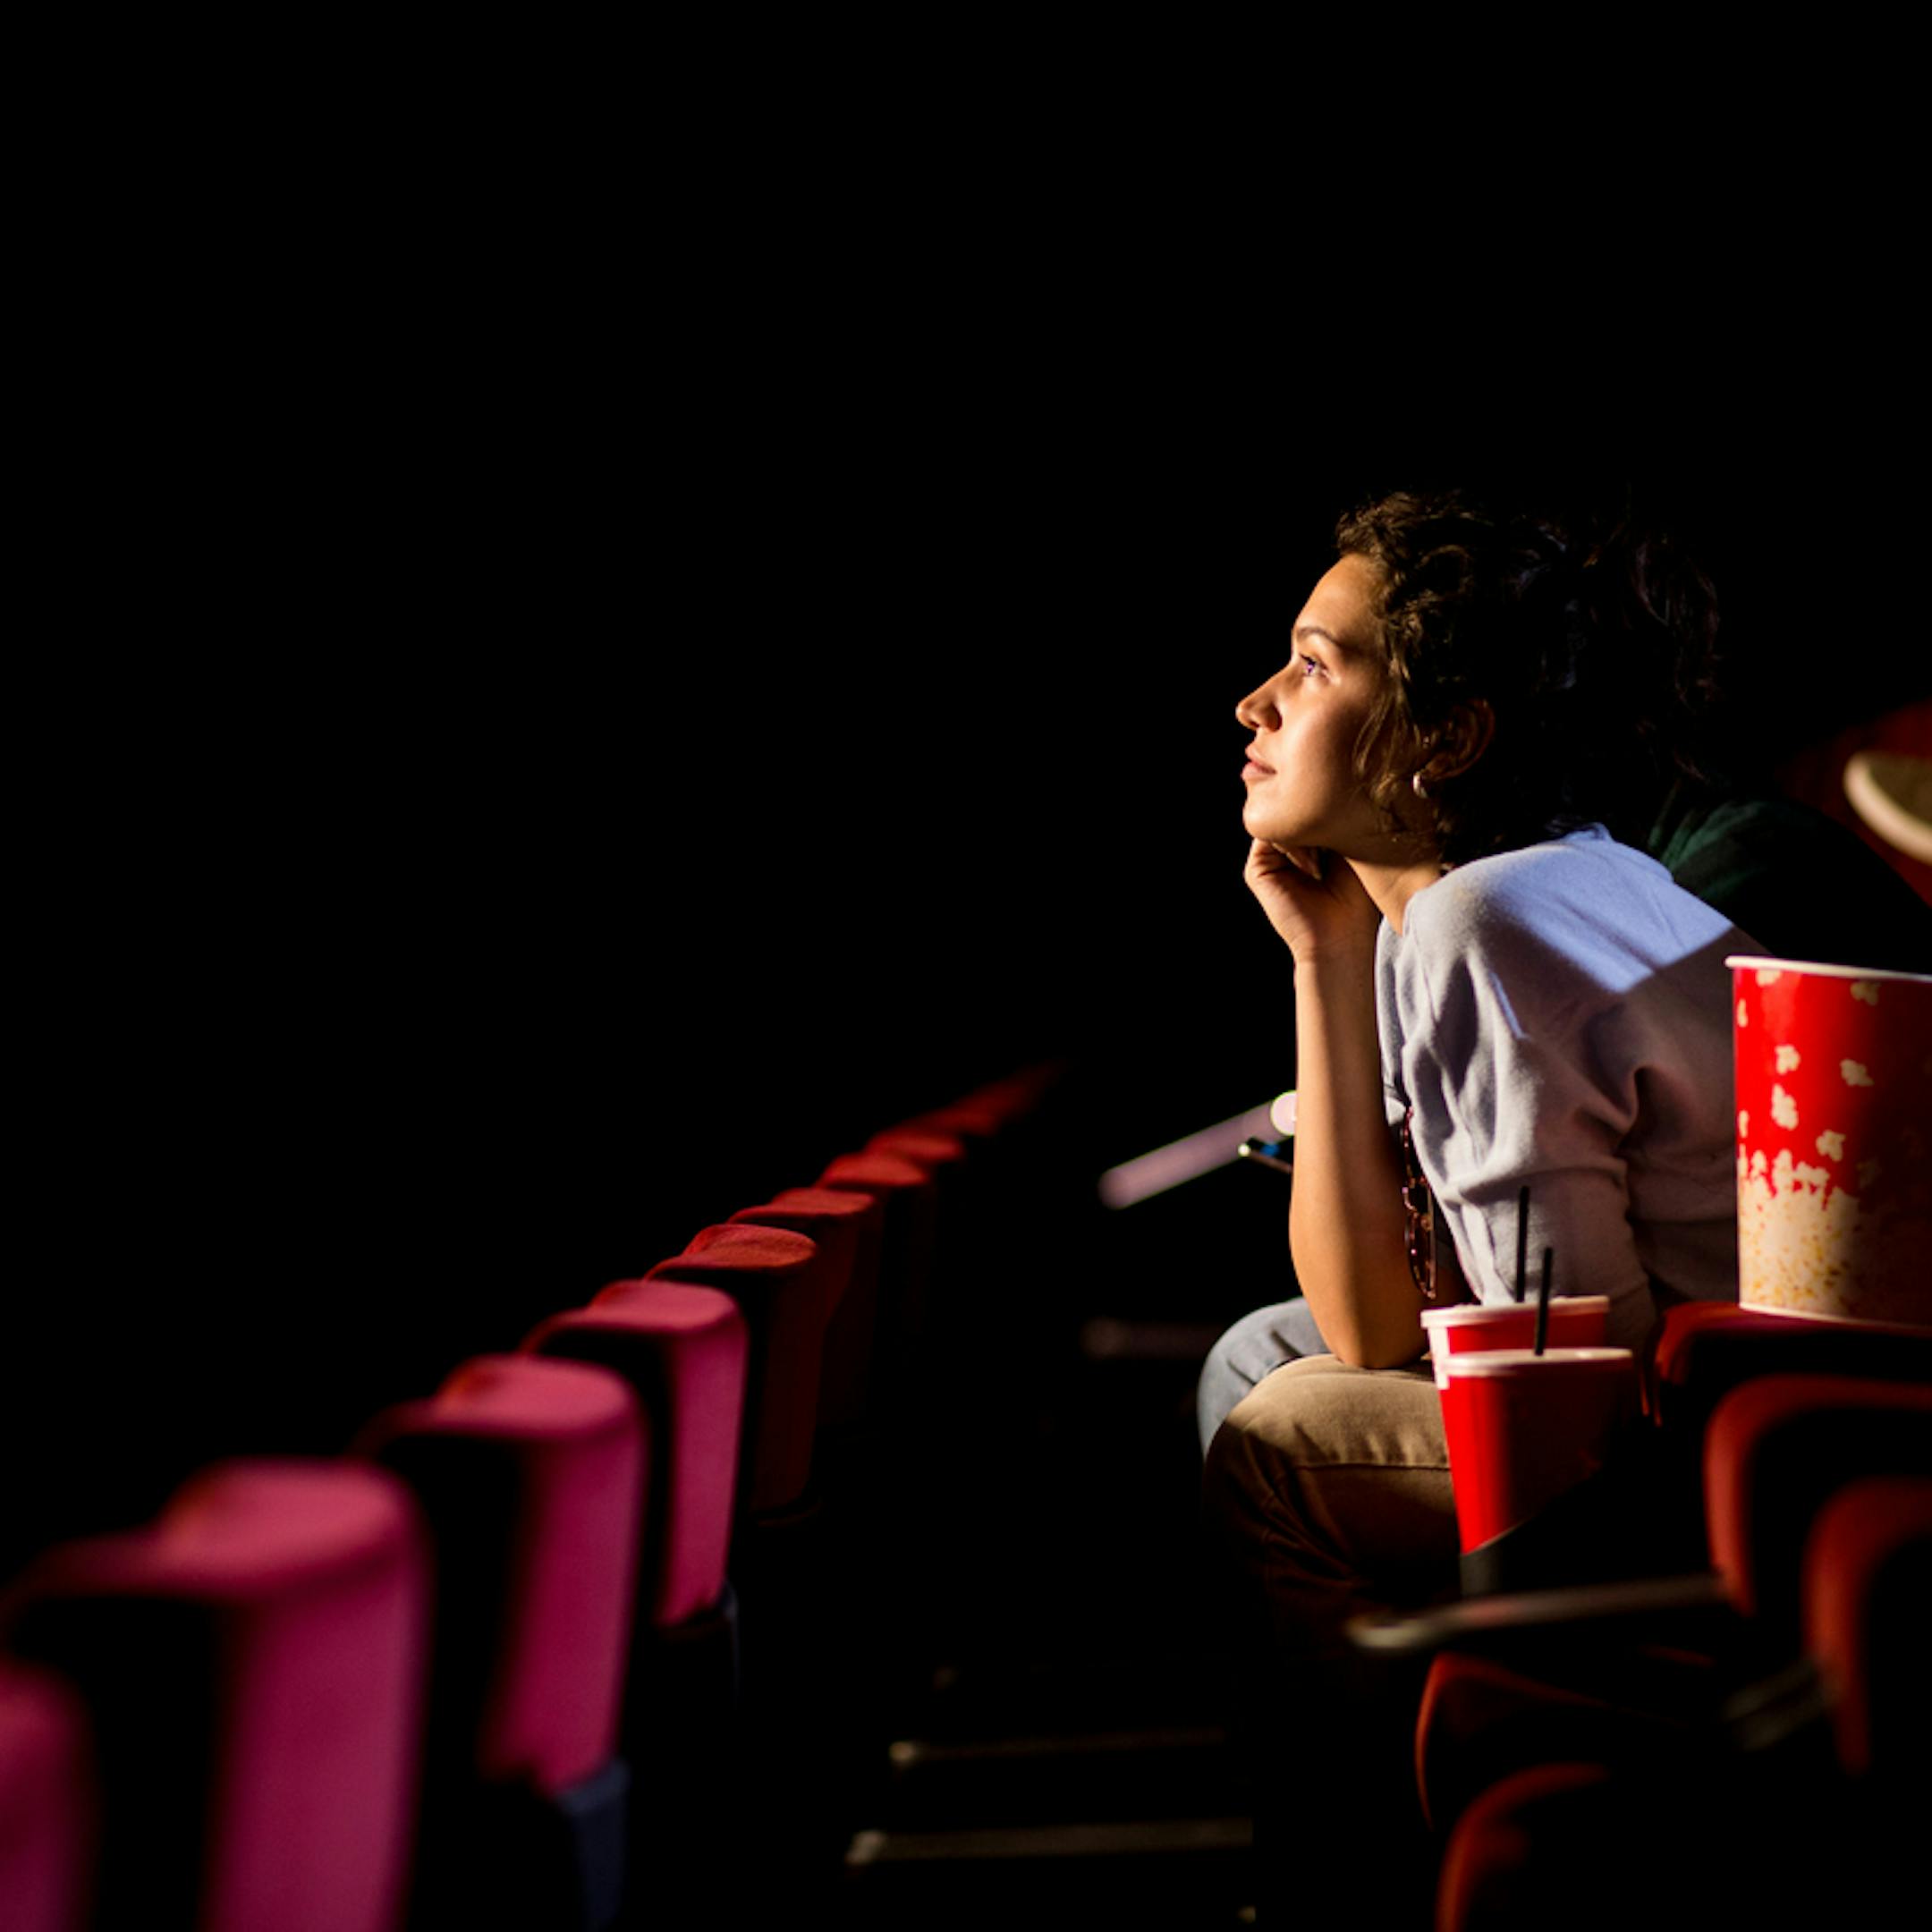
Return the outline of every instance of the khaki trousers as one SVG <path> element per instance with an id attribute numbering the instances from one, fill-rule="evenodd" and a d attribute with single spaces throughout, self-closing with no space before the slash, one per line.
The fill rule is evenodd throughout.
<path id="1" fill-rule="evenodd" d="M 1458 1542 L 1438 1400 L 1429 1366 L 1370 1372 L 1318 1353 L 1265 1373 L 1216 1430 L 1203 1470 L 1206 1528 L 1223 1557 L 1218 1580 L 1228 1592 L 1225 1655 L 1232 1727 L 1251 1782 L 1259 1923 L 1302 1928 L 1357 1923 L 1424 1929 L 1430 1924 L 1435 1860 L 1417 1801 L 1412 1751 L 1420 1671 L 1353 1650 L 1343 1629 L 1351 1615 L 1453 1591 Z"/>
<path id="2" fill-rule="evenodd" d="M 1232 1410 L 1213 1438 L 1204 1469 L 1204 1510 L 1208 1533 L 1221 1546 L 1276 1657 L 1319 1657 L 1341 1665 L 1352 1657 L 1342 1627 L 1357 1612 L 1422 1600 L 1455 1588 L 1458 1540 L 1438 1398 L 1428 1363 L 1392 1370 L 1357 1369 L 1329 1355 L 1313 1355 L 1275 1368 Z"/>

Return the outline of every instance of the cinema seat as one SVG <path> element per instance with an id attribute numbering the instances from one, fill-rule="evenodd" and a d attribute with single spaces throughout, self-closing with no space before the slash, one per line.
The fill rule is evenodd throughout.
<path id="1" fill-rule="evenodd" d="M 1833 1496 L 1872 1473 L 1932 1478 L 1932 1387 L 1827 1377 L 1773 1377 L 1733 1391 L 1715 1411 L 1705 1443 L 1705 1507 L 1714 1569 L 1698 1575 L 1471 1600 L 1407 1619 L 1370 1620 L 1363 1640 L 1390 1652 L 1444 1648 L 1431 1665 L 1418 1729 L 1417 1757 L 1425 1810 L 1445 1829 L 1476 1792 L 1531 1761 L 1582 1758 L 1633 1767 L 1707 1743 L 1733 1698 L 1765 1698 L 1801 1649 L 1801 1594 L 1805 1542 Z"/>
<path id="2" fill-rule="evenodd" d="M 728 1578 L 749 1352 L 747 1324 L 733 1299 L 714 1289 L 665 1280 L 614 1284 L 586 1307 L 553 1316 L 531 1333 L 523 1352 L 549 1360 L 589 1363 L 614 1373 L 631 1387 L 646 1419 L 648 1475 L 640 1530 L 637 1607 L 619 1737 L 633 1780 L 627 1925 L 633 1909 L 648 1923 L 667 1893 L 683 1899 L 742 1850 L 744 1819 L 736 1796 L 741 1749 L 737 1606 Z"/>
<path id="3" fill-rule="evenodd" d="M 629 1385 L 607 1370 L 530 1356 L 490 1356 L 465 1362 L 432 1398 L 389 1408 L 360 1436 L 355 1449 L 401 1477 L 417 1496 L 430 1535 L 435 1606 L 422 1817 L 412 1919 L 421 1928 L 503 1921 L 537 1932 L 601 1932 L 614 1922 L 622 1891 L 628 1772 L 614 1749 L 629 1644 L 644 1487 L 643 1419 Z"/>
<path id="4" fill-rule="evenodd" d="M 1707 1558 L 1701 1491 L 1705 1439 L 1713 1412 L 1727 1395 L 1754 1380 L 1773 1375 L 1818 1374 L 1932 1385 L 1932 1329 L 1829 1319 L 1741 1308 L 1733 1302 L 1690 1302 L 1667 1310 L 1647 1360 L 1647 1409 L 1653 1427 L 1629 1432 L 1612 1463 L 1544 1512 L 1461 1558 L 1465 1595 L 1522 1591 L 1687 1571 Z"/>
<path id="5" fill-rule="evenodd" d="M 0 1657 L 0 1923 L 10 1932 L 81 1932 L 87 1921 L 97 1808 L 91 1744 L 85 1711 L 73 1690 L 55 1676 Z"/>
<path id="6" fill-rule="evenodd" d="M 1650 1362 L 1651 1407 L 1661 1429 L 1683 1437 L 1688 1455 L 1696 1458 L 1703 1430 L 1718 1403 L 1731 1392 L 1756 1377 L 1776 1374 L 1819 1374 L 1932 1382 L 1932 1330 L 1786 1315 L 1716 1302 L 1684 1304 L 1668 1310 L 1660 1326 Z"/>
<path id="7" fill-rule="evenodd" d="M 898 1154 L 857 1152 L 838 1156 L 819 1174 L 816 1187 L 865 1195 L 879 1202 L 883 1216 L 877 1310 L 868 1379 L 874 1395 L 873 1411 L 894 1402 L 924 1328 L 938 1230 L 936 1185 L 928 1168 Z"/>
<path id="8" fill-rule="evenodd" d="M 935 1177 L 938 1185 L 942 1220 L 968 1184 L 972 1149 L 968 1138 L 933 1124 L 913 1122 L 880 1131 L 868 1140 L 862 1152 L 890 1154 L 912 1162 Z"/>
<path id="9" fill-rule="evenodd" d="M 648 1470 L 639 1580 L 637 1628 L 641 1631 L 666 1633 L 716 1616 L 727 1597 L 727 1559 L 733 1517 L 749 1346 L 745 1321 L 732 1300 L 716 1290 L 668 1282 L 613 1284 L 588 1307 L 560 1313 L 541 1323 L 524 1343 L 524 1353 L 586 1362 L 612 1370 L 630 1385 L 646 1418 Z"/>
<path id="10" fill-rule="evenodd" d="M 1705 1460 L 1705 1493 L 1713 1563 L 1740 1614 L 1765 1631 L 1772 1643 L 1795 1648 L 1801 1631 L 1803 1547 L 1826 1503 L 1850 1482 L 1869 1474 L 1932 1477 L 1932 1384 L 1882 1382 L 1848 1376 L 1782 1375 L 1754 1380 L 1725 1397 L 1712 1415 Z"/>
<path id="11" fill-rule="evenodd" d="M 682 1253 L 651 1268 L 648 1281 L 703 1284 L 730 1295 L 745 1318 L 750 1341 L 741 1505 L 730 1561 L 740 1612 L 742 1752 L 738 1786 L 750 1829 L 775 1869 L 843 1847 L 835 1826 L 846 1742 L 843 1723 L 860 1680 L 841 1647 L 865 1609 L 855 1598 L 865 1585 L 826 1534 L 834 1521 L 812 1478 L 825 1335 L 860 1224 L 874 1204 L 861 1195 L 817 1190 L 822 1208 L 808 1219 L 846 1236 L 843 1247 L 823 1248 L 805 1233 L 741 1218 L 700 1231 Z"/>
<path id="12" fill-rule="evenodd" d="M 880 1249 L 885 1211 L 878 1199 L 867 1193 L 816 1188 L 784 1190 L 768 1202 L 735 1211 L 731 1223 L 785 1229 L 814 1240 L 823 1254 L 831 1305 L 822 1346 L 818 1423 L 821 1438 L 853 1425 L 863 1413 L 877 1315 Z"/>
<path id="13" fill-rule="evenodd" d="M 956 1100 L 917 1116 L 904 1125 L 929 1125 L 974 1140 L 1006 1139 L 1025 1127 L 1038 1114 L 1045 1099 L 1065 1072 L 1057 1063 L 1045 1063 L 1025 1068 L 976 1088 Z"/>
<path id="14" fill-rule="evenodd" d="M 826 1573 L 823 1508 L 811 1483 L 825 1335 L 840 1287 L 834 1254 L 795 1230 L 737 1221 L 700 1230 L 682 1254 L 654 1266 L 646 1280 L 710 1287 L 731 1297 L 745 1320 L 749 1342 L 744 1439 L 731 1566 L 740 1614 L 741 1669 L 750 1749 L 763 1758 L 773 1754 L 772 1724 L 782 1709 L 796 1710 L 803 1687 L 815 1682 L 823 1612 L 837 1581 Z M 785 1721 L 780 1730 L 796 1742 L 797 1724 Z"/>
<path id="15" fill-rule="evenodd" d="M 740 1502 L 756 1518 L 797 1505 L 809 1486 L 818 1409 L 824 1338 L 838 1288 L 831 1263 L 809 1236 L 789 1229 L 728 1223 L 701 1229 L 681 1254 L 654 1265 L 644 1280 L 709 1287 L 731 1296 L 744 1320 L 748 1340 L 745 1431 L 740 1460 Z M 629 1288 L 622 1283 L 604 1291 L 592 1306 Z"/>
<path id="16" fill-rule="evenodd" d="M 1906 1792 L 1925 1783 L 1928 1737 L 1932 1739 L 1932 1654 L 1925 1640 L 1932 1607 L 1932 1477 L 1885 1476 L 1866 1479 L 1840 1488 L 1822 1508 L 1805 1548 L 1803 1586 L 1805 1649 L 1819 1673 L 1829 1705 L 1838 1759 L 1847 1776 Z"/>
<path id="17" fill-rule="evenodd" d="M 30 1569 L 19 1589 L 11 1648 L 55 1669 L 78 1690 L 93 1733 L 101 1796 L 95 1932 L 392 1932 L 400 1921 L 413 1828 L 424 1670 L 427 1565 L 421 1528 L 408 1490 L 389 1473 L 350 1462 L 242 1461 L 216 1464 L 190 1479 L 151 1526 L 55 1546 Z"/>
<path id="18" fill-rule="evenodd" d="M 1932 1717 L 1932 1679 L 1922 1636 L 1932 1610 L 1932 1479 L 1876 1476 L 1845 1485 L 1824 1504 L 1804 1547 L 1801 1586 L 1805 1606 L 1803 1653 L 1765 1694 L 1734 1700 L 1716 1739 L 1678 1744 L 1646 1764 L 1556 1761 L 1516 1770 L 1470 1802 L 1449 1838 L 1438 1880 L 1439 1932 L 1525 1932 L 1559 1923 L 1586 1932 L 1619 1932 L 1630 1925 L 1702 1930 L 1715 1924 L 1877 1923 L 1923 1918 L 1924 1740 Z"/>

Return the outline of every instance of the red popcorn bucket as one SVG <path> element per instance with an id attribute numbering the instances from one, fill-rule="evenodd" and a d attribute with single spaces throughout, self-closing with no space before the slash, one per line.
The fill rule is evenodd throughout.
<path id="1" fill-rule="evenodd" d="M 1741 955 L 1728 959 L 1733 980 L 1741 1302 L 1762 1310 L 1932 1329 L 1932 976 Z"/>
<path id="2" fill-rule="evenodd" d="M 1447 1384 L 1447 1358 L 1453 1353 L 1533 1348 L 1538 1305 L 1533 1300 L 1520 1303 L 1470 1304 L 1423 1309 L 1422 1317 L 1438 1390 Z M 1546 1343 L 1547 1347 L 1580 1348 L 1603 1344 L 1606 1335 L 1609 1301 L 1606 1296 L 1556 1296 L 1550 1299 Z"/>
<path id="3" fill-rule="evenodd" d="M 1640 1399 L 1635 1358 L 1629 1350 L 1603 1348 L 1469 1352 L 1447 1355 L 1440 1394 L 1462 1548 L 1470 1552 L 1529 1519 L 1605 1464 L 1619 1430 L 1638 1412 Z"/>

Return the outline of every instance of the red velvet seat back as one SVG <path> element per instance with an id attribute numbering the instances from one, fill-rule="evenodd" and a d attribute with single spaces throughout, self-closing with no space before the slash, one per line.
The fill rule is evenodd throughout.
<path id="1" fill-rule="evenodd" d="M 1436 1911 L 1436 1932 L 1482 1932 L 1482 1928 L 1583 1924 L 1595 1928 L 1608 1922 L 1596 1898 L 1606 1881 L 1630 1867 L 1606 1855 L 1609 1838 L 1590 1831 L 1598 1813 L 1592 1801 L 1606 1797 L 1612 1789 L 1610 1773 L 1597 1764 L 1560 1762 L 1537 1766 L 1504 1779 L 1469 1806 L 1453 1828 L 1441 1862 Z M 1552 1867 L 1563 1876 L 1553 1882 Z"/>
<path id="2" fill-rule="evenodd" d="M 929 1125 L 971 1139 L 990 1139 L 1007 1134 L 1037 1113 L 1062 1071 L 1051 1063 L 1023 1069 L 987 1083 L 953 1102 L 908 1122 L 907 1125 Z"/>
<path id="3" fill-rule="evenodd" d="M 866 1406 L 877 1334 L 886 1215 L 882 1199 L 868 1192 L 817 1187 L 785 1190 L 767 1203 L 734 1213 L 733 1221 L 792 1229 L 817 1241 L 826 1258 L 828 1278 L 838 1287 L 826 1329 L 821 1364 L 819 1414 L 822 1422 L 835 1427 L 856 1421 Z"/>
<path id="4" fill-rule="evenodd" d="M 102 1778 L 99 1927 L 193 1925 L 199 1932 L 386 1932 L 397 1922 L 413 1822 L 425 1648 L 426 1559 L 419 1519 L 404 1487 L 386 1472 L 347 1462 L 240 1462 L 212 1466 L 186 1485 L 150 1528 L 57 1546 L 28 1574 L 18 1636 L 73 1681 L 90 1709 Z"/>
<path id="5" fill-rule="evenodd" d="M 911 1163 L 928 1175 L 932 1182 L 930 1275 L 935 1290 L 943 1293 L 946 1275 L 959 1259 L 963 1234 L 982 1219 L 987 1165 L 984 1156 L 975 1156 L 967 1137 L 932 1126 L 907 1123 L 884 1130 L 869 1140 L 860 1157 L 883 1155 Z"/>
<path id="6" fill-rule="evenodd" d="M 1826 1497 L 1847 1482 L 1869 1474 L 1932 1475 L 1932 1386 L 1826 1376 L 1767 1376 L 1731 1392 L 1715 1410 L 1705 1440 L 1705 1492 L 1713 1563 L 1741 1611 L 1763 1621 L 1775 1631 L 1798 1636 L 1801 1552 L 1805 1538 Z"/>
<path id="7" fill-rule="evenodd" d="M 734 1301 L 716 1290 L 670 1282 L 614 1284 L 597 1296 L 592 1306 L 557 1316 L 539 1326 L 526 1343 L 526 1352 L 589 1362 L 613 1370 L 629 1384 L 645 1414 L 649 1446 L 638 1603 L 640 1618 L 657 1629 L 669 1628 L 713 1607 L 724 1590 L 732 1528 L 748 1360 L 747 1326 Z"/>
<path id="8" fill-rule="evenodd" d="M 964 1165 L 970 1157 L 966 1138 L 931 1123 L 910 1123 L 877 1132 L 867 1144 L 866 1151 L 890 1154 L 910 1161 L 937 1176 Z"/>
<path id="9" fill-rule="evenodd" d="M 11 1932 L 80 1932 L 86 1919 L 97 1803 L 86 1716 L 77 1695 L 55 1677 L 0 1659 L 0 1922 Z"/>
<path id="10" fill-rule="evenodd" d="M 436 1560 L 436 1729 L 455 1728 L 452 1750 L 484 1781 L 526 1781 L 551 1797 L 585 1780 L 609 1762 L 615 1745 L 624 1662 L 629 1647 L 645 1471 L 642 1414 L 629 1385 L 606 1369 L 527 1355 L 479 1357 L 458 1368 L 433 1398 L 394 1407 L 372 1422 L 357 1446 L 410 1481 L 424 1509 Z"/>
<path id="11" fill-rule="evenodd" d="M 1820 1512 L 1804 1554 L 1805 1645 L 1829 1687 L 1840 1761 L 1852 1775 L 1920 1779 L 1932 1724 L 1932 1652 L 1925 1640 L 1932 1620 L 1932 1478 L 1893 1476 L 1864 1479 L 1839 1490 Z"/>
<path id="12" fill-rule="evenodd" d="M 730 1223 L 700 1230 L 681 1255 L 657 1263 L 645 1279 L 709 1286 L 731 1296 L 746 1319 L 749 1344 L 744 1442 L 741 1448 L 741 1492 L 745 1506 L 755 1512 L 775 1510 L 796 1501 L 808 1487 L 818 1406 L 824 1339 L 835 1290 L 828 1263 L 810 1237 L 793 1230 Z"/>
<path id="13" fill-rule="evenodd" d="M 909 1343 L 922 1330 L 937 1233 L 937 1191 L 930 1171 L 902 1156 L 879 1151 L 842 1155 L 828 1164 L 817 1182 L 819 1188 L 867 1194 L 879 1202 L 884 1214 L 878 1307 L 872 1374 L 898 1373 L 908 1368 Z"/>
<path id="14" fill-rule="evenodd" d="M 835 1315 L 850 1289 L 860 1255 L 863 1228 L 877 1210 L 867 1197 L 829 1190 L 791 1189 L 769 1201 L 735 1211 L 730 1217 L 730 1224 L 784 1229 L 809 1237 L 819 1249 L 828 1317 Z"/>
<path id="15" fill-rule="evenodd" d="M 1683 1304 L 1667 1310 L 1652 1355 L 1653 1410 L 1661 1425 L 1676 1430 L 1699 1432 L 1724 1396 L 1754 1378 L 1773 1374 L 1813 1374 L 1932 1382 L 1932 1337 L 1914 1330 L 1741 1309 L 1730 1302 Z"/>
<path id="16" fill-rule="evenodd" d="M 1008 1123 L 997 1106 L 969 1097 L 908 1118 L 886 1131 L 903 1130 L 936 1132 L 953 1136 L 978 1148 L 992 1142 Z"/>
<path id="17" fill-rule="evenodd" d="M 1653 1390 L 1682 1386 L 1693 1372 L 1699 1337 L 1707 1328 L 1741 1321 L 1761 1328 L 1790 1319 L 1745 1309 L 1733 1301 L 1692 1301 L 1675 1305 L 1665 1310 L 1650 1350 L 1648 1369 Z M 1651 1404 L 1654 1413 L 1658 1406 L 1654 1396 Z"/>

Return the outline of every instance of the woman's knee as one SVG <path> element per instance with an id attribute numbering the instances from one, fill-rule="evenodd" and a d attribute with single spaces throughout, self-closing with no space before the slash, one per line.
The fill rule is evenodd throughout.
<path id="1" fill-rule="evenodd" d="M 1453 1504 L 1436 1393 L 1428 1370 L 1368 1371 L 1325 1356 L 1289 1363 L 1262 1379 L 1224 1418 L 1208 1449 L 1203 1483 L 1208 1517 L 1236 1539 L 1320 1550 L 1342 1563 L 1371 1567 L 1433 1562 L 1454 1554 Z"/>
<path id="2" fill-rule="evenodd" d="M 1197 1384 L 1197 1415 L 1204 1455 L 1224 1418 L 1275 1369 L 1319 1350 L 1322 1339 L 1304 1302 L 1299 1300 L 1258 1309 L 1232 1324 L 1209 1350 Z"/>

